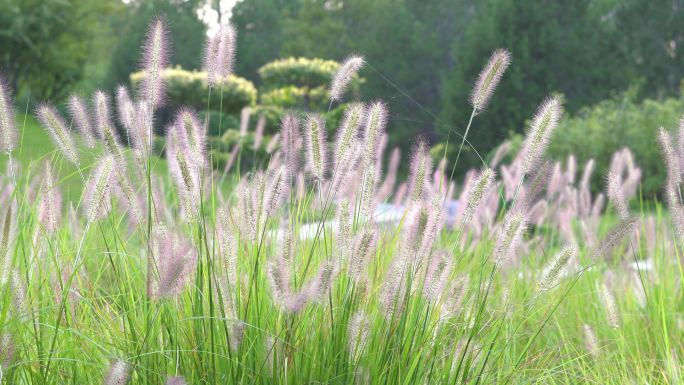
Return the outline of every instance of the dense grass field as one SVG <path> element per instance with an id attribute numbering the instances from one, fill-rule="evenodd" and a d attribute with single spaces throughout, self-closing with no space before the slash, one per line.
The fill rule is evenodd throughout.
<path id="1" fill-rule="evenodd" d="M 85 130 L 72 103 L 70 120 L 45 104 L 36 110 L 37 120 L 11 108 L 9 87 L 0 86 L 0 141 L 3 165 L 1 205 L 0 382 L 10 384 L 591 384 L 681 384 L 684 333 L 681 244 L 684 215 L 679 189 L 682 158 L 667 131 L 661 131 L 664 165 L 671 175 L 664 189 L 667 205 L 639 197 L 640 163 L 627 149 L 614 155 L 604 193 L 589 190 L 593 164 L 577 165 L 573 157 L 561 162 L 545 161 L 544 150 L 563 111 L 559 98 L 544 99 L 532 117 L 523 147 L 504 165 L 500 161 L 510 149 L 504 144 L 495 159 L 457 181 L 449 177 L 455 160 L 432 159 L 425 143 L 418 141 L 411 156 L 409 180 L 396 181 L 399 158 L 384 162 L 387 110 L 382 102 L 349 104 L 332 140 L 327 140 L 321 115 L 290 113 L 283 117 L 280 133 L 263 168 L 225 172 L 209 168 L 205 127 L 192 110 L 181 110 L 167 132 L 165 160 L 152 155 L 151 141 L 155 110 L 163 93 L 164 24 L 154 21 L 143 54 L 145 75 L 138 102 L 117 98 L 117 104 L 130 105 L 116 120 L 122 130 L 115 130 L 113 107 L 104 93 L 97 93 L 87 111 L 95 129 Z M 462 148 L 499 81 L 505 81 L 508 52 L 495 51 L 473 89 L 471 122 L 450 144 Z M 219 90 L 234 48 L 234 34 L 227 29 L 208 41 L 207 69 Z M 363 59 L 353 57 L 341 66 L 330 87 L 331 105 L 342 101 L 346 82 L 363 67 Z M 388 220 L 381 219 L 388 207 L 400 214 Z M 239 156 L 251 156 L 247 147 L 238 149 Z M 5 167 L 11 156 L 16 171 Z"/>

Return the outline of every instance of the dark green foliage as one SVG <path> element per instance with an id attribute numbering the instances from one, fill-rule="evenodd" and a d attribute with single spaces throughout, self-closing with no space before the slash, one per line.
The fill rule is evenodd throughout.
<path id="1" fill-rule="evenodd" d="M 301 0 L 251 0 L 238 2 L 234 8 L 231 20 L 238 29 L 238 39 L 236 73 L 240 74 L 255 82 L 259 79 L 257 71 L 261 66 L 282 56 L 281 47 L 284 40 L 282 25 L 284 21 L 292 16 L 295 10 L 299 8 Z"/>
<path id="2" fill-rule="evenodd" d="M 582 106 L 594 103 L 609 96 L 611 91 L 626 88 L 632 73 L 629 67 L 624 67 L 625 57 L 615 46 L 617 31 L 608 23 L 601 22 L 604 14 L 599 2 L 584 0 L 569 2 L 550 2 L 539 0 L 487 0 L 475 7 L 473 19 L 466 28 L 463 38 L 454 41 L 452 45 L 454 68 L 444 77 L 441 119 L 450 125 L 440 128 L 444 137 L 449 127 L 463 133 L 472 109 L 468 102 L 469 93 L 476 78 L 491 52 L 498 47 L 506 47 L 512 52 L 512 64 L 494 94 L 491 104 L 475 121 L 468 139 L 477 150 L 485 153 L 505 139 L 511 132 L 523 132 L 525 119 L 529 119 L 545 96 L 553 92 L 565 94 L 565 107 L 570 113 Z M 462 170 L 479 164 L 479 160 L 468 151 L 462 162 Z M 452 135 L 452 140 L 461 139 Z"/>
<path id="3" fill-rule="evenodd" d="M 204 122 L 208 121 L 208 128 L 207 135 L 210 137 L 219 137 L 229 129 L 237 129 L 239 126 L 239 119 L 234 115 L 219 112 L 214 110 L 202 111 L 200 116 Z"/>
<path id="4" fill-rule="evenodd" d="M 110 52 L 112 62 L 107 86 L 111 87 L 128 81 L 130 73 L 139 69 L 140 48 L 149 24 L 156 17 L 163 17 L 168 26 L 171 42 L 171 50 L 170 61 L 171 65 L 179 65 L 183 68 L 192 69 L 200 69 L 202 61 L 202 52 L 205 39 L 206 26 L 197 18 L 196 11 L 198 6 L 205 2 L 201 0 L 133 0 L 126 8 L 124 13 L 113 21 L 116 27 L 116 33 L 119 37 L 118 42 Z"/>
<path id="5" fill-rule="evenodd" d="M 0 70 L 8 79 L 13 89 L 18 90 L 20 97 L 30 95 L 31 100 L 52 99 L 60 99 L 79 86 L 86 76 L 98 77 L 101 73 L 88 64 L 102 64 L 103 52 L 109 41 L 109 18 L 118 15 L 124 6 L 119 0 L 2 0 L 0 4 Z"/>
<path id="6" fill-rule="evenodd" d="M 368 81 L 361 88 L 363 100 L 382 98 L 389 104 L 390 118 L 388 130 L 392 132 L 389 146 L 400 145 L 408 150 L 416 136 L 421 135 L 430 139 L 437 139 L 434 135 L 439 101 L 440 69 L 450 65 L 451 60 L 447 46 L 453 39 L 461 18 L 465 18 L 460 1 L 446 0 L 421 1 L 413 0 L 352 0 L 341 2 L 327 2 L 311 0 L 304 0 L 296 15 L 283 21 L 284 35 L 282 53 L 286 55 L 302 55 L 340 60 L 354 52 L 363 54 L 369 64 L 360 73 Z"/>

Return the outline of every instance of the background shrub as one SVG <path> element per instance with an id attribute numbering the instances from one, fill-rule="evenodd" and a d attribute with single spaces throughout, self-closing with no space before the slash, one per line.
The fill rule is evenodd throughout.
<path id="1" fill-rule="evenodd" d="M 219 137 L 225 133 L 229 129 L 237 129 L 239 126 L 239 119 L 236 115 L 223 113 L 219 111 L 209 110 L 201 111 L 201 116 L 204 122 L 209 121 L 207 135 L 210 137 Z"/>
<path id="2" fill-rule="evenodd" d="M 290 58 L 276 60 L 266 64 L 258 70 L 264 88 L 270 90 L 294 85 L 294 86 L 312 89 L 318 87 L 327 87 L 333 75 L 339 67 L 339 63 L 335 61 L 316 58 L 301 58 L 288 57 Z M 357 93 L 360 80 L 357 76 L 350 86 L 349 90 Z"/>
<path id="3" fill-rule="evenodd" d="M 224 80 L 223 86 L 213 89 L 209 100 L 209 88 L 206 81 L 206 73 L 199 71 L 188 71 L 177 66 L 163 71 L 161 76 L 165 79 L 167 86 L 167 101 L 164 108 L 172 111 L 181 106 L 189 106 L 198 110 L 206 110 L 209 105 L 209 110 L 220 111 L 229 114 L 238 114 L 243 107 L 255 105 L 257 98 L 257 90 L 251 81 L 235 76 L 230 76 Z M 140 82 L 145 76 L 145 72 L 135 72 L 130 75 L 131 86 L 136 90 Z"/>
<path id="4" fill-rule="evenodd" d="M 635 161 L 642 170 L 642 192 L 647 199 L 661 192 L 667 171 L 662 166 L 662 159 L 657 141 L 657 129 L 662 126 L 674 132 L 684 108 L 684 98 L 669 98 L 658 101 L 647 98 L 641 102 L 635 101 L 634 92 L 627 92 L 613 99 L 603 101 L 591 107 L 583 108 L 573 116 L 562 120 L 550 145 L 550 156 L 559 160 L 571 154 L 576 154 L 580 166 L 592 157 L 597 161 L 597 167 L 592 184 L 593 189 L 597 191 L 602 189 L 603 179 L 607 173 L 612 154 L 621 148 L 628 147 L 635 154 Z"/>

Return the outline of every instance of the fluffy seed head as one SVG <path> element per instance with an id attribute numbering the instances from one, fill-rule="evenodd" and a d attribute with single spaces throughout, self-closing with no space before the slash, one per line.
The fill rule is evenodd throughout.
<path id="1" fill-rule="evenodd" d="M 266 117 L 263 113 L 258 118 L 255 130 L 253 145 L 253 149 L 259 149 L 261 146 L 263 139 L 264 132 L 266 125 Z"/>
<path id="2" fill-rule="evenodd" d="M 5 369 L 10 365 L 14 355 L 15 347 L 10 334 L 6 333 L 0 335 L 0 368 Z"/>
<path id="3" fill-rule="evenodd" d="M 194 269 L 196 259 L 196 255 L 192 243 L 180 234 L 167 232 L 161 232 L 154 235 L 161 238 L 154 241 L 156 248 L 153 252 L 156 270 L 155 275 L 155 280 L 152 287 L 148 289 L 148 293 L 154 298 L 163 298 L 172 296 L 177 294 L 183 289 Z"/>
<path id="4" fill-rule="evenodd" d="M 299 120 L 294 113 L 288 112 L 283 117 L 281 123 L 280 148 L 284 155 L 285 161 L 292 172 L 298 172 L 300 165 L 300 153 L 299 155 L 301 139 L 300 124 Z"/>
<path id="5" fill-rule="evenodd" d="M 361 186 L 361 200 L 359 206 L 359 217 L 361 221 L 370 221 L 374 212 L 375 199 L 377 187 L 377 183 L 379 179 L 378 171 L 375 164 L 372 164 L 367 166 L 364 170 Z"/>
<path id="6" fill-rule="evenodd" d="M 462 309 L 462 306 L 467 294 L 469 285 L 469 280 L 468 276 L 461 276 L 454 279 L 450 284 L 445 294 L 442 306 L 442 315 L 448 317 L 453 317 L 458 315 Z"/>
<path id="7" fill-rule="evenodd" d="M 60 150 L 66 159 L 78 166 L 79 164 L 79 160 L 77 150 L 74 142 L 68 130 L 64 121 L 55 108 L 47 104 L 41 104 L 37 110 L 38 117 L 41 123 L 49 132 L 55 144 Z"/>
<path id="8" fill-rule="evenodd" d="M 585 345 L 588 351 L 595 359 L 599 357 L 600 349 L 596 335 L 593 328 L 587 324 L 583 324 L 583 332 L 585 341 Z"/>
<path id="9" fill-rule="evenodd" d="M 522 240 L 526 227 L 527 222 L 525 217 L 521 212 L 513 211 L 507 214 L 496 245 L 494 257 L 494 262 L 499 263 L 506 261 L 515 250 Z"/>
<path id="10" fill-rule="evenodd" d="M 333 101 L 337 101 L 341 100 L 347 87 L 352 80 L 354 75 L 361 69 L 364 64 L 364 59 L 360 56 L 350 56 L 342 63 L 332 79 L 329 92 Z"/>
<path id="11" fill-rule="evenodd" d="M 479 75 L 471 94 L 470 101 L 473 107 L 478 111 L 482 111 L 488 103 L 503 75 L 510 63 L 510 53 L 505 49 L 497 49 L 492 54 L 487 64 Z"/>
<path id="12" fill-rule="evenodd" d="M 173 377 L 169 377 L 166 382 L 166 385 L 187 385 L 187 382 L 183 377 L 177 376 Z"/>
<path id="13" fill-rule="evenodd" d="M 442 198 L 434 197 L 430 203 L 428 210 L 427 220 L 425 224 L 425 228 L 417 253 L 419 265 L 425 259 L 432 255 L 432 248 L 442 229 L 444 224 L 444 211 Z"/>
<path id="14" fill-rule="evenodd" d="M 553 259 L 544 270 L 539 286 L 542 291 L 546 291 L 552 289 L 557 285 L 562 274 L 568 265 L 570 261 L 574 258 L 577 253 L 577 248 L 573 245 L 571 245 L 566 247 L 556 254 Z"/>
<path id="15" fill-rule="evenodd" d="M 165 23 L 160 17 L 151 23 L 148 29 L 143 47 L 142 58 L 142 65 L 145 75 L 141 83 L 141 95 L 151 106 L 156 107 L 162 104 L 164 97 L 164 90 L 165 86 L 163 81 L 162 74 L 163 69 L 167 67 L 168 55 L 169 50 L 167 37 L 168 33 Z"/>
<path id="16" fill-rule="evenodd" d="M 175 128 L 177 132 L 177 136 L 180 141 L 179 143 L 187 154 L 187 158 L 192 161 L 194 167 L 201 167 L 205 164 L 206 142 L 206 136 L 202 125 L 199 120 L 195 111 L 189 108 L 181 108 L 176 117 Z"/>
<path id="17" fill-rule="evenodd" d="M 610 258 L 610 251 L 622 241 L 627 235 L 631 234 L 638 222 L 638 217 L 628 217 L 623 219 L 616 225 L 610 231 L 601 241 L 597 247 L 593 250 L 592 255 L 594 259 L 603 258 Z"/>
<path id="18" fill-rule="evenodd" d="M 354 247 L 354 251 L 348 265 L 349 273 L 350 277 L 356 282 L 360 282 L 364 270 L 366 266 L 371 260 L 377 245 L 377 232 L 371 227 L 366 227 L 363 231 L 356 236 Z"/>
<path id="19" fill-rule="evenodd" d="M 68 107 L 69 113 L 75 125 L 78 129 L 85 142 L 86 146 L 89 148 L 95 148 L 95 133 L 91 121 L 91 117 L 85 102 L 80 96 L 74 95 L 70 95 L 68 102 Z"/>
<path id="20" fill-rule="evenodd" d="M 423 291 L 424 296 L 431 301 L 438 301 L 444 290 L 448 282 L 449 275 L 451 274 L 452 265 L 451 261 L 452 257 L 447 251 L 444 250 L 436 252 L 431 259 L 429 264 Z"/>
<path id="21" fill-rule="evenodd" d="M 111 360 L 104 382 L 105 385 L 124 385 L 128 383 L 130 379 L 131 370 L 131 366 L 125 361 L 121 359 L 116 359 L 112 361 Z"/>
<path id="22" fill-rule="evenodd" d="M 291 295 L 289 283 L 283 267 L 279 266 L 275 263 L 269 263 L 266 270 L 271 289 L 271 294 L 275 302 L 282 307 L 287 309 Z"/>
<path id="23" fill-rule="evenodd" d="M 370 329 L 370 320 L 366 314 L 362 312 L 358 312 L 350 319 L 348 329 L 348 346 L 351 358 L 354 360 L 358 359 L 367 342 Z"/>
<path id="24" fill-rule="evenodd" d="M 275 133 L 277 134 L 273 135 L 267 145 L 266 151 L 268 154 L 272 154 L 280 144 L 280 133 Z"/>
<path id="25" fill-rule="evenodd" d="M 286 165 L 280 165 L 270 177 L 267 183 L 264 199 L 264 204 L 266 217 L 271 217 L 284 202 L 289 192 L 290 182 L 290 173 Z"/>
<path id="26" fill-rule="evenodd" d="M 108 153 L 116 157 L 121 157 L 121 152 L 118 137 L 111 119 L 110 110 L 110 105 L 109 96 L 102 91 L 99 90 L 94 93 L 93 99 L 93 103 L 95 111 L 96 121 L 96 125 L 99 135 L 103 140 Z"/>
<path id="27" fill-rule="evenodd" d="M 477 209 L 481 204 L 485 196 L 492 186 L 494 181 L 495 175 L 494 171 L 488 167 L 484 167 L 477 178 L 471 186 L 469 186 L 465 201 L 465 206 L 463 210 L 460 214 L 460 223 L 463 224 L 468 223 Z"/>
<path id="28" fill-rule="evenodd" d="M 48 161 L 44 163 L 43 179 L 40 191 L 40 200 L 37 209 L 37 218 L 42 227 L 46 232 L 51 233 L 55 232 L 58 228 L 61 221 L 61 212 L 62 199 L 60 191 L 53 174 L 52 167 Z"/>
<path id="29" fill-rule="evenodd" d="M 358 103 L 352 103 L 347 106 L 344 113 L 343 119 L 337 131 L 335 157 L 335 163 L 338 165 L 345 163 L 352 151 L 352 147 L 358 134 L 358 130 L 365 111 L 365 105 Z"/>
<path id="30" fill-rule="evenodd" d="M 609 326 L 613 328 L 620 328 L 620 317 L 619 312 L 615 298 L 612 292 L 606 283 L 602 283 L 599 288 L 599 292 L 601 299 L 606 315 L 606 319 Z"/>
<path id="31" fill-rule="evenodd" d="M 339 255 L 340 265 L 344 264 L 351 252 L 352 230 L 352 220 L 350 206 L 348 200 L 343 198 L 338 203 L 336 216 L 338 224 L 338 230 L 336 236 L 336 242 L 335 249 L 339 251 Z"/>
<path id="32" fill-rule="evenodd" d="M 609 199 L 615 207 L 621 219 L 625 219 L 629 217 L 629 213 L 627 205 L 627 201 L 623 193 L 621 180 L 619 176 L 613 172 L 609 172 L 607 179 L 607 194 Z"/>
<path id="33" fill-rule="evenodd" d="M 237 279 L 237 269 L 238 247 L 237 239 L 233 233 L 232 228 L 234 227 L 231 222 L 230 214 L 228 210 L 224 208 L 220 208 L 217 213 L 216 233 L 217 235 L 216 243 L 218 248 L 218 253 L 221 258 L 221 266 L 224 274 L 228 277 L 230 284 L 234 285 Z"/>
<path id="34" fill-rule="evenodd" d="M 150 150 L 150 145 L 153 129 L 153 118 L 152 107 L 145 100 L 139 100 L 134 107 L 134 120 L 132 129 L 129 133 L 133 147 L 144 154 L 148 154 Z"/>
<path id="35" fill-rule="evenodd" d="M 325 137 L 325 127 L 324 122 L 321 116 L 316 114 L 308 114 L 306 125 L 307 126 L 306 135 L 307 153 L 306 151 L 308 169 L 313 177 L 319 180 L 323 180 L 326 172 L 327 152 L 326 148 L 327 144 Z"/>
<path id="36" fill-rule="evenodd" d="M 200 188 L 200 182 L 198 173 L 198 169 L 192 160 L 192 155 L 187 147 L 183 146 L 182 141 L 177 130 L 170 130 L 167 136 L 167 158 L 169 165 L 169 170 L 176 186 L 179 198 L 185 219 L 190 220 L 195 219 L 199 212 Z"/>
<path id="37" fill-rule="evenodd" d="M 17 135 L 18 137 L 15 121 L 12 97 L 12 92 L 7 82 L 1 74 L 0 77 L 0 150 L 1 150 L 9 154 L 16 146 Z"/>
<path id="38" fill-rule="evenodd" d="M 130 97 L 128 90 L 125 86 L 121 85 L 117 87 L 116 98 L 117 110 L 119 121 L 124 128 L 129 132 L 133 129 L 135 118 L 135 106 Z"/>
<path id="39" fill-rule="evenodd" d="M 427 144 L 421 140 L 416 146 L 413 151 L 411 167 L 411 174 L 410 181 L 411 188 L 409 198 L 412 202 L 417 202 L 426 197 L 427 193 L 428 181 L 432 168 L 432 160 L 428 152 Z"/>
<path id="40" fill-rule="evenodd" d="M 138 224 L 142 222 L 144 216 L 143 207 L 140 197 L 136 192 L 127 174 L 126 170 L 122 167 L 119 167 L 113 171 L 113 176 L 115 181 L 113 190 L 119 202 L 128 212 L 131 223 Z"/>
<path id="41" fill-rule="evenodd" d="M 229 23 L 220 25 L 219 29 L 215 35 L 207 38 L 205 47 L 203 68 L 207 73 L 207 82 L 212 86 L 220 85 L 223 79 L 227 77 L 232 73 L 234 62 L 237 43 L 237 30 Z"/>
<path id="42" fill-rule="evenodd" d="M 309 284 L 302 294 L 306 295 L 307 300 L 317 301 L 325 298 L 325 295 L 332 284 L 335 274 L 335 264 L 329 261 L 324 261 L 320 267 L 316 275 Z"/>
<path id="43" fill-rule="evenodd" d="M 377 161 L 378 156 L 377 149 L 379 141 L 384 132 L 388 114 L 386 105 L 382 102 L 378 101 L 371 104 L 368 108 L 366 114 L 366 118 L 364 132 L 365 149 L 364 150 L 364 162 L 366 166 Z"/>
<path id="44" fill-rule="evenodd" d="M 658 131 L 658 140 L 661 147 L 661 151 L 667 168 L 668 176 L 672 182 L 672 183 L 677 184 L 681 183 L 681 167 L 680 162 L 672 144 L 672 140 L 670 135 L 666 129 L 661 126 Z"/>
<path id="45" fill-rule="evenodd" d="M 94 222 L 106 216 L 110 209 L 109 201 L 112 176 L 114 170 L 115 162 L 113 156 L 104 156 L 98 161 L 96 166 L 86 183 L 86 217 L 89 222 Z"/>
<path id="46" fill-rule="evenodd" d="M 532 121 L 529 132 L 527 134 L 523 148 L 524 159 L 523 166 L 524 173 L 527 174 L 534 168 L 543 155 L 550 141 L 553 132 L 562 114 L 562 106 L 559 97 L 549 97 L 540 105 Z"/>

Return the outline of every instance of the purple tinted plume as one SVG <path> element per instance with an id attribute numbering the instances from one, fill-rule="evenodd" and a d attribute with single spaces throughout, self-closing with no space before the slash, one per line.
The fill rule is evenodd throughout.
<path id="1" fill-rule="evenodd" d="M 110 209 L 110 193 L 112 181 L 112 175 L 115 166 L 115 162 L 113 156 L 105 156 L 98 161 L 96 166 L 86 183 L 85 191 L 86 213 L 86 217 L 89 222 L 94 222 L 106 216 Z"/>
<path id="2" fill-rule="evenodd" d="M 49 132 L 56 146 L 62 153 L 67 160 L 78 166 L 79 164 L 79 160 L 77 150 L 74 142 L 67 128 L 66 124 L 55 108 L 47 104 L 42 104 L 38 107 L 37 112 L 38 118 L 41 123 Z"/>
<path id="3" fill-rule="evenodd" d="M 551 139 L 552 134 L 562 115 L 562 105 L 561 100 L 557 97 L 549 97 L 542 102 L 533 118 L 529 131 L 526 136 L 522 152 L 524 156 L 523 167 L 524 174 L 530 173 L 542 157 Z"/>
<path id="4" fill-rule="evenodd" d="M 91 121 L 91 117 L 85 102 L 80 96 L 74 95 L 70 95 L 68 103 L 68 107 L 69 113 L 75 125 L 78 129 L 85 142 L 86 146 L 89 148 L 95 148 L 95 132 Z"/>
<path id="5" fill-rule="evenodd" d="M 421 140 L 415 147 L 413 151 L 410 172 L 410 184 L 411 186 L 409 198 L 413 203 L 419 201 L 426 197 L 428 188 L 429 178 L 432 172 L 432 160 L 428 152 L 427 144 Z"/>
<path id="6" fill-rule="evenodd" d="M 169 377 L 166 382 L 166 385 L 187 385 L 187 384 L 186 380 L 182 377 L 178 376 L 173 376 L 175 377 Z"/>
<path id="7" fill-rule="evenodd" d="M 224 79 L 232 73 L 234 62 L 237 43 L 237 32 L 231 24 L 222 24 L 215 35 L 207 39 L 204 54 L 204 62 L 203 67 L 207 74 L 207 82 L 212 86 L 220 85 Z"/>
<path id="8" fill-rule="evenodd" d="M 376 162 L 378 156 L 377 149 L 379 141 L 383 134 L 388 117 L 388 113 L 386 105 L 382 101 L 378 101 L 371 104 L 366 111 L 364 134 L 364 162 L 366 166 Z"/>
<path id="9" fill-rule="evenodd" d="M 93 99 L 93 103 L 95 111 L 96 123 L 97 130 L 100 137 L 104 141 L 105 147 L 108 153 L 117 157 L 121 155 L 118 136 L 111 118 L 110 111 L 110 103 L 109 96 L 104 92 L 99 90 L 94 93 Z"/>
<path id="10" fill-rule="evenodd" d="M 154 266 L 155 269 L 154 276 L 156 278 L 148 289 L 148 293 L 151 297 L 156 299 L 170 297 L 179 293 L 183 288 L 194 270 L 196 258 L 196 253 L 190 241 L 178 233 L 173 233 L 169 231 L 154 232 L 155 239 L 153 243 L 155 246 L 153 250 Z"/>
<path id="11" fill-rule="evenodd" d="M 40 199 L 37 210 L 38 221 L 46 232 L 51 233 L 56 232 L 61 220 L 61 213 L 62 197 L 54 177 L 52 168 L 49 162 L 45 162 L 44 169 L 43 179 L 40 191 Z"/>
<path id="12" fill-rule="evenodd" d="M 363 57 L 354 55 L 349 57 L 342 63 L 332 79 L 329 92 L 333 101 L 337 101 L 341 100 L 349 84 L 352 80 L 354 75 L 361 69 L 364 64 L 364 60 Z"/>
<path id="13" fill-rule="evenodd" d="M 471 94 L 470 101 L 476 111 L 480 111 L 484 109 L 488 103 L 502 77 L 504 72 L 510 64 L 510 53 L 505 49 L 497 49 L 492 54 L 487 64 L 480 74 L 474 87 Z"/>
<path id="14" fill-rule="evenodd" d="M 165 85 L 162 76 L 163 69 L 167 67 L 169 48 L 167 27 L 163 19 L 159 18 L 151 23 L 147 32 L 142 51 L 142 65 L 145 75 L 141 83 L 141 94 L 146 101 L 153 107 L 158 107 L 163 103 L 164 97 Z"/>
<path id="15" fill-rule="evenodd" d="M 301 142 L 302 142 L 299 119 L 292 112 L 288 112 L 283 116 L 281 123 L 281 141 L 280 148 L 283 153 L 286 162 L 292 173 L 299 171 L 300 163 L 300 154 Z"/>
<path id="16" fill-rule="evenodd" d="M 131 366 L 125 360 L 121 359 L 114 359 L 110 364 L 104 380 L 104 385 L 125 385 L 129 382 L 131 373 Z"/>
<path id="17" fill-rule="evenodd" d="M 206 161 L 206 137 L 204 127 L 200 122 L 194 110 L 185 107 L 180 109 L 176 117 L 175 128 L 177 131 L 177 136 L 180 140 L 179 145 L 180 143 L 187 154 L 187 158 L 191 160 L 195 167 L 203 167 Z"/>
<path id="18" fill-rule="evenodd" d="M 307 118 L 306 127 L 307 125 L 306 135 L 307 153 L 307 167 L 312 176 L 318 180 L 323 180 L 325 176 L 327 163 L 327 144 L 325 134 L 325 126 L 322 116 L 315 114 L 310 114 Z"/>
<path id="19" fill-rule="evenodd" d="M 117 110 L 119 121 L 121 124 L 128 132 L 132 131 L 135 123 L 135 106 L 129 95 L 128 89 L 125 86 L 121 85 L 117 87 L 116 98 Z"/>
<path id="20" fill-rule="evenodd" d="M 200 182 L 197 165 L 193 161 L 193 157 L 189 148 L 182 143 L 178 130 L 171 129 L 168 133 L 167 138 L 167 158 L 169 165 L 169 170 L 179 193 L 179 200 L 183 210 L 183 214 L 186 219 L 194 219 L 198 213 L 199 208 L 200 190 Z"/>
<path id="21" fill-rule="evenodd" d="M 358 129 L 365 112 L 365 105 L 358 103 L 352 103 L 346 107 L 342 121 L 337 131 L 335 147 L 335 163 L 338 165 L 345 162 L 348 158 L 353 149 L 352 146 L 353 146 L 358 135 Z"/>

